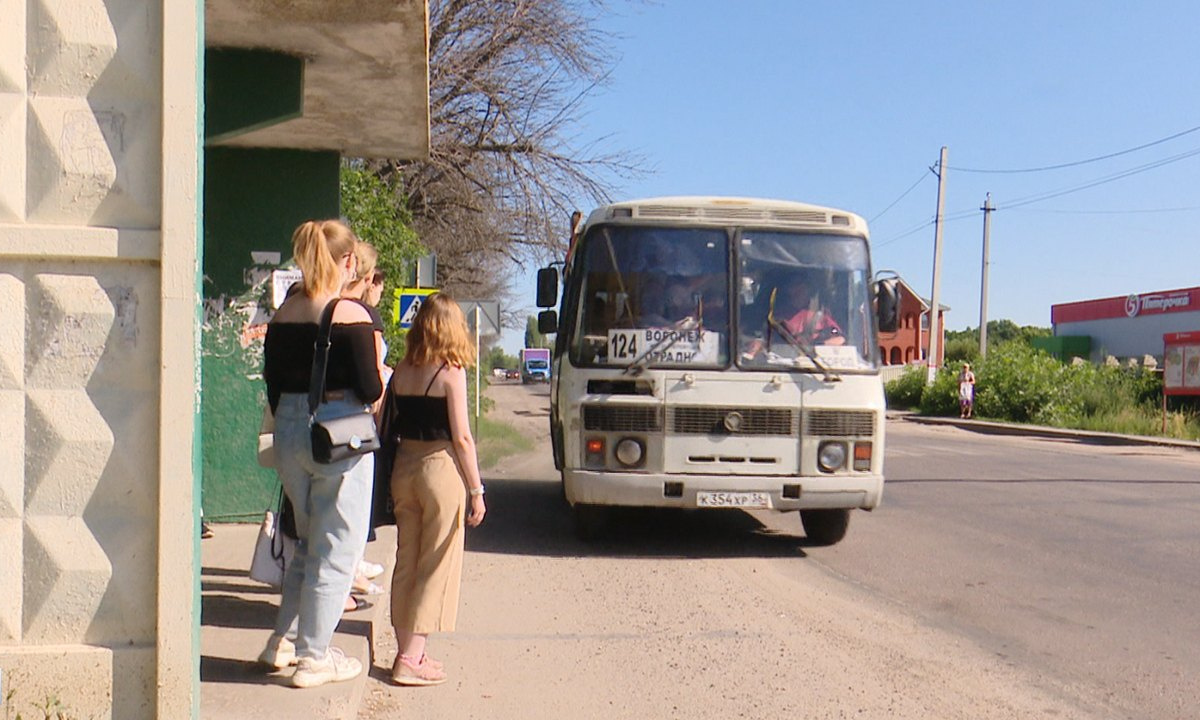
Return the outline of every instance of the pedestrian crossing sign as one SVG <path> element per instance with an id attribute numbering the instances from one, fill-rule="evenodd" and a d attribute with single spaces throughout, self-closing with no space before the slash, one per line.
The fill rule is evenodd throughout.
<path id="1" fill-rule="evenodd" d="M 425 298 L 439 291 L 435 288 L 399 288 L 394 291 L 393 314 L 393 323 L 405 329 L 410 327 Z"/>

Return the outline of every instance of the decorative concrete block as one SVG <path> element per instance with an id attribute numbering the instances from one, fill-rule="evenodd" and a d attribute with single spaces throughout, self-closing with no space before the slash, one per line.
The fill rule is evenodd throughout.
<path id="1" fill-rule="evenodd" d="M 102 0 L 29 0 L 28 53 L 29 91 L 42 95 L 86 97 L 118 52 L 118 38 Z"/>
<path id="2" fill-rule="evenodd" d="M 32 94 L 60 96 L 86 96 L 90 98 L 135 97 L 157 100 L 160 75 L 157 62 L 161 46 L 160 30 L 161 14 L 157 3 L 147 3 L 143 0 L 29 0 L 31 23 L 29 27 L 29 89 Z"/>
<path id="3" fill-rule="evenodd" d="M 25 201 L 25 179 L 26 135 L 25 131 L 26 103 L 23 94 L 3 91 L 3 68 L 0 64 L 0 158 L 4 159 L 0 170 L 0 222 L 18 222 L 24 219 Z M 0 0 L 0 17 L 5 17 L 3 9 L 4 0 Z M 0 46 L 0 54 L 5 49 Z"/>
<path id="4" fill-rule="evenodd" d="M 16 277 L 9 274 L 0 274 L 0 308 L 4 308 L 0 315 L 0 390 L 11 389 L 22 389 L 24 385 L 25 345 L 25 330 L 24 326 L 25 310 L 25 285 Z"/>
<path id="5" fill-rule="evenodd" d="M 123 522 L 120 516 L 109 513 L 98 513 L 89 508 L 87 522 L 97 541 L 112 562 L 112 575 L 108 587 L 88 629 L 87 641 L 108 646 L 153 645 L 157 629 L 157 594 L 153 585 L 158 573 L 158 544 L 154 524 L 135 518 Z"/>
<path id="6" fill-rule="evenodd" d="M 130 228 L 156 228 L 160 224 L 161 118 L 158 109 L 161 97 L 161 7 L 141 0 L 29 0 L 28 74 L 29 92 L 25 153 L 27 163 L 25 213 L 31 222 Z"/>
<path id="7" fill-rule="evenodd" d="M 37 517 L 27 515 L 25 520 L 23 641 L 27 644 L 49 644 L 91 639 L 89 630 L 112 577 L 111 563 L 83 520 L 78 517 Z"/>
<path id="8" fill-rule="evenodd" d="M 22 521 L 16 518 L 0 517 L 0 646 L 19 642 L 21 638 L 23 551 L 23 532 Z M 4 691 L 0 688 L 0 700 Z"/>
<path id="9" fill-rule="evenodd" d="M 24 434 L 20 432 L 5 432 L 0 435 L 0 520 L 8 518 L 19 518 L 23 515 L 25 466 L 24 455 Z M 25 426 L 25 394 L 18 390 L 0 390 L 0 418 L 4 418 L 4 422 L 18 428 Z"/>
<path id="10" fill-rule="evenodd" d="M 86 97 L 63 98 L 38 96 L 30 99 L 27 144 L 27 218 L 32 222 L 51 224 L 76 224 L 128 228 L 156 228 L 160 212 L 155 202 L 161 175 L 156 143 L 160 142 L 160 120 L 148 103 L 127 100 L 101 105 Z"/>
<path id="11" fill-rule="evenodd" d="M 26 384 L 32 388 L 84 388 L 105 351 L 105 345 L 114 321 L 115 312 L 108 296 L 94 277 L 47 274 L 38 274 L 30 282 L 29 307 L 27 315 L 27 351 Z"/>
<path id="12" fill-rule="evenodd" d="M 114 658 L 111 649 L 78 644 L 43 647 L 0 647 L 0 668 L 3 672 L 5 694 L 13 693 L 6 707 L 0 704 L 6 711 L 5 717 L 42 717 L 43 713 L 35 708 L 50 699 L 58 699 L 63 713 L 57 717 L 109 720 L 114 716 L 111 690 L 114 686 Z M 151 717 L 149 712 L 133 715 L 120 715 L 116 717 Z"/>
<path id="13" fill-rule="evenodd" d="M 9 92 L 24 93 L 26 77 L 24 55 L 26 28 L 25 0 L 0 0 L 0 18 L 4 18 L 4 22 L 0 24 L 0 93 Z M 0 157 L 9 157 L 1 151 Z"/>
<path id="14" fill-rule="evenodd" d="M 113 433 L 84 390 L 31 390 L 27 391 L 25 434 L 26 473 L 25 486 L 25 513 L 38 516 L 82 516 L 91 499 L 112 452 L 114 441 Z"/>

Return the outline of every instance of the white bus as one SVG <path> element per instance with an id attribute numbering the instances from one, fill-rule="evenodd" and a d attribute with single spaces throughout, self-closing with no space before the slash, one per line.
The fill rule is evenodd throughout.
<path id="1" fill-rule="evenodd" d="M 876 331 L 895 327 L 896 293 L 894 280 L 873 281 L 866 223 L 854 213 L 795 202 L 720 197 L 665 197 L 609 204 L 574 225 L 566 263 L 539 270 L 537 306 L 548 309 L 538 315 L 541 332 L 557 332 L 553 354 L 550 422 L 555 461 L 581 537 L 591 538 L 603 530 L 612 506 L 699 508 L 735 507 L 798 511 L 810 545 L 833 545 L 845 536 L 851 508 L 874 509 L 883 496 L 884 404 Z"/>

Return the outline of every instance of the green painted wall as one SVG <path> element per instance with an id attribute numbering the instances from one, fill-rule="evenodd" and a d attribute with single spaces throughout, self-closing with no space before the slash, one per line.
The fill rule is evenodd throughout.
<path id="1" fill-rule="evenodd" d="M 1034 348 L 1045 351 L 1064 363 L 1068 362 L 1073 358 L 1077 357 L 1085 359 L 1089 358 L 1091 349 L 1090 336 L 1052 336 L 1034 338 L 1030 341 Z"/>
<path id="2" fill-rule="evenodd" d="M 205 54 L 205 131 L 207 140 L 213 143 L 301 116 L 303 107 L 304 61 L 300 58 L 268 50 L 241 48 L 208 48 Z"/>
<path id="3" fill-rule="evenodd" d="M 282 261 L 291 259 L 291 232 L 305 219 L 339 217 L 339 156 L 337 152 L 211 147 L 205 150 L 204 187 L 204 323 L 202 331 L 202 374 L 203 507 L 206 520 L 253 518 L 271 504 L 277 491 L 275 474 L 256 465 L 257 435 L 266 394 L 262 379 L 262 340 L 247 333 L 248 328 L 260 325 L 268 319 L 271 265 L 255 265 L 250 252 L 278 252 Z"/>

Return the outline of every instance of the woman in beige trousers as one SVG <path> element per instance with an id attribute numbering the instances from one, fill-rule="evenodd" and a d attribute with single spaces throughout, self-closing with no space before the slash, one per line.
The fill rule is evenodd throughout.
<path id="1" fill-rule="evenodd" d="M 484 493 L 468 419 L 465 369 L 475 361 L 465 318 L 456 302 L 440 292 L 425 299 L 409 331 L 405 358 L 397 364 L 389 386 L 395 411 L 392 416 L 399 442 L 390 482 L 397 525 L 397 553 L 391 593 L 392 620 L 400 650 L 392 669 L 392 680 L 399 685 L 435 685 L 447 680 L 441 663 L 426 656 L 428 633 L 455 629 L 464 550 L 464 526 L 478 527 L 486 512 Z M 470 497 L 470 514 L 465 511 Z"/>

